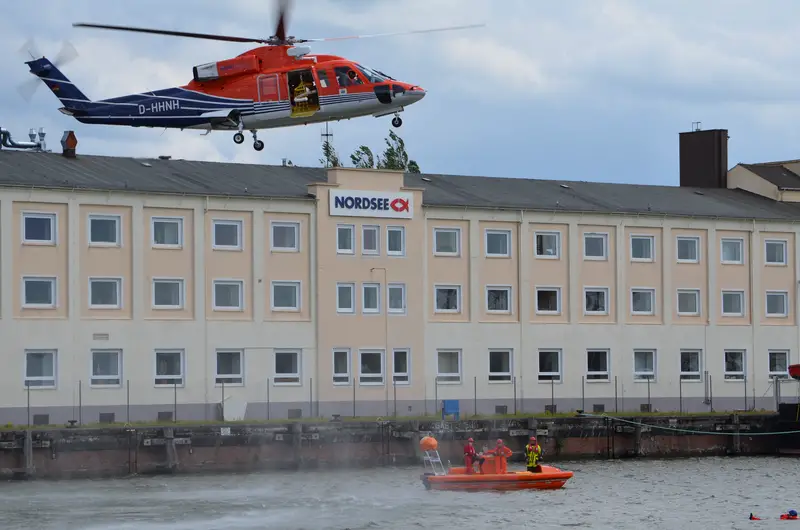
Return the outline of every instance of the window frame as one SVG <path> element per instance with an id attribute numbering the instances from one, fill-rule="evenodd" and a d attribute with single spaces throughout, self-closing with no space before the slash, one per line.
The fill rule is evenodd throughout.
<path id="1" fill-rule="evenodd" d="M 463 351 L 459 348 L 438 348 L 436 351 L 436 375 L 435 384 L 440 385 L 460 385 L 463 381 Z M 439 372 L 439 361 L 442 353 L 452 353 L 456 354 L 458 368 L 458 372 Z M 442 377 L 453 378 L 449 380 L 441 380 Z"/>
<path id="2" fill-rule="evenodd" d="M 355 304 L 356 298 L 355 294 L 356 282 L 337 282 L 335 287 L 336 289 L 336 310 L 338 314 L 355 314 L 356 312 Z M 340 292 L 339 294 L 340 287 L 350 287 L 350 308 L 342 309 L 340 302 Z"/>
<path id="3" fill-rule="evenodd" d="M 376 348 L 359 348 L 358 353 L 359 367 L 358 382 L 359 386 L 384 386 L 386 382 L 386 374 L 387 370 L 386 363 L 386 354 L 385 350 Z M 361 368 L 362 364 L 362 359 L 365 354 L 378 354 L 381 362 L 380 374 L 363 374 Z M 364 378 L 380 379 L 379 381 L 371 380 L 364 380 Z"/>
<path id="4" fill-rule="evenodd" d="M 231 312 L 243 312 L 246 306 L 245 301 L 245 282 L 243 279 L 229 278 L 216 278 L 212 280 L 212 311 Z M 239 303 L 238 307 L 228 306 L 218 306 L 216 289 L 217 285 L 237 285 L 239 289 Z"/>
<path id="5" fill-rule="evenodd" d="M 300 252 L 300 221 L 290 221 L 270 220 L 270 252 L 279 253 L 296 253 Z M 275 232 L 276 228 L 291 228 L 294 234 L 293 239 L 293 246 L 289 247 L 279 247 L 275 245 Z"/>
<path id="6" fill-rule="evenodd" d="M 652 348 L 634 348 L 632 357 L 633 365 L 632 375 L 633 375 L 633 383 L 647 383 L 648 381 L 652 384 L 657 381 L 658 371 L 658 361 L 657 350 Z M 637 353 L 650 353 L 652 356 L 652 372 L 639 372 L 636 368 L 636 359 Z M 651 377 L 647 377 L 648 373 L 653 375 Z"/>
<path id="7" fill-rule="evenodd" d="M 58 215 L 56 212 L 42 211 L 36 211 L 26 210 L 21 212 L 22 221 L 20 229 L 20 234 L 22 245 L 41 246 L 58 246 Z M 27 239 L 26 234 L 26 218 L 43 219 L 47 219 L 50 223 L 51 238 L 49 240 Z"/>
<path id="8" fill-rule="evenodd" d="M 679 383 L 699 383 L 703 382 L 703 370 L 704 362 L 702 349 L 688 348 L 682 348 L 679 352 L 678 362 L 679 374 Z M 683 371 L 683 367 L 682 358 L 684 353 L 692 353 L 697 354 L 698 360 L 698 372 Z M 689 378 L 684 376 L 696 376 L 696 377 Z"/>
<path id="9" fill-rule="evenodd" d="M 676 315 L 683 317 L 699 316 L 702 314 L 701 303 L 701 290 L 693 288 L 677 288 L 676 291 Z M 696 301 L 696 312 L 688 313 L 680 311 L 680 294 L 694 294 Z"/>
<path id="10" fill-rule="evenodd" d="M 609 383 L 611 380 L 611 356 L 610 349 L 606 348 L 586 348 L 586 368 L 584 381 L 591 384 L 602 383 Z M 605 354 L 606 370 L 604 371 L 591 371 L 589 368 L 589 353 L 598 353 L 599 352 Z M 591 378 L 589 377 L 594 374 L 599 375 L 604 377 Z"/>
<path id="11" fill-rule="evenodd" d="M 586 316 L 608 316 L 610 313 L 610 287 L 588 286 L 584 286 L 583 291 L 583 314 Z M 605 295 L 605 309 L 601 311 L 591 311 L 587 310 L 586 296 L 587 292 L 603 292 Z"/>
<path id="12" fill-rule="evenodd" d="M 513 349 L 507 348 L 489 348 L 487 351 L 487 379 L 489 384 L 511 384 L 514 379 L 514 368 Z M 491 368 L 492 354 L 494 353 L 500 353 L 507 354 L 509 370 L 506 372 L 492 372 Z M 494 377 L 501 377 L 504 379 L 491 379 Z"/>
<path id="13" fill-rule="evenodd" d="M 462 285 L 444 284 L 436 284 L 433 286 L 434 290 L 434 313 L 439 314 L 460 314 L 462 307 Z M 456 293 L 457 309 L 438 309 L 438 290 L 442 290 L 444 289 L 455 289 Z"/>
<path id="14" fill-rule="evenodd" d="M 768 378 L 771 382 L 775 376 L 782 380 L 786 380 L 790 379 L 788 368 L 791 364 L 790 353 L 790 349 L 769 349 L 767 357 L 767 372 Z M 771 363 L 771 358 L 773 354 L 781 354 L 785 355 L 787 371 L 783 372 L 773 372 L 770 367 Z"/>
<path id="15" fill-rule="evenodd" d="M 547 259 L 558 260 L 561 256 L 561 231 L 550 231 L 544 230 L 542 231 L 534 231 L 534 239 L 533 243 L 534 249 L 534 255 L 536 259 Z M 541 254 L 538 253 L 538 240 L 539 236 L 554 236 L 556 240 L 555 245 L 555 255 Z"/>
<path id="16" fill-rule="evenodd" d="M 302 356 L 302 350 L 293 348 L 274 348 L 272 358 L 273 358 L 272 367 L 272 382 L 273 386 L 293 386 L 297 387 L 302 386 L 303 375 Z M 286 374 L 278 375 L 277 366 L 278 355 L 284 353 L 293 353 L 297 361 L 297 372 L 290 374 Z M 278 379 L 290 379 L 290 381 L 278 381 Z"/>
<path id="17" fill-rule="evenodd" d="M 657 306 L 656 289 L 648 287 L 631 287 L 629 295 L 630 310 L 630 314 L 634 316 L 653 316 L 657 315 Z M 649 293 L 651 301 L 651 311 L 636 311 L 634 307 L 634 292 L 645 293 Z"/>
<path id="18" fill-rule="evenodd" d="M 513 314 L 513 307 L 514 303 L 513 298 L 513 290 L 511 285 L 486 285 L 484 294 L 485 302 L 485 310 L 487 314 L 501 314 L 508 315 Z M 489 309 L 489 295 L 490 291 L 504 291 L 507 293 L 508 309 Z"/>
<path id="19" fill-rule="evenodd" d="M 609 232 L 585 232 L 582 236 L 583 245 L 582 249 L 582 253 L 584 261 L 608 261 L 609 257 Z M 603 256 L 590 256 L 586 254 L 586 241 L 591 238 L 600 238 L 603 242 Z"/>
<path id="20" fill-rule="evenodd" d="M 537 382 L 540 384 L 559 384 L 563 383 L 563 350 L 559 348 L 539 348 L 537 351 L 537 361 L 536 366 Z M 541 372 L 541 359 L 542 353 L 553 353 L 553 352 L 557 353 L 558 371 L 556 372 Z M 551 378 L 542 379 L 543 375 L 545 377 L 555 377 Z"/>
<path id="21" fill-rule="evenodd" d="M 411 349 L 409 348 L 400 347 L 400 348 L 392 348 L 392 384 L 395 386 L 411 386 L 411 376 L 412 372 L 411 363 Z M 396 358 L 398 353 L 405 353 L 406 357 L 406 372 L 399 372 L 395 371 L 396 367 Z M 398 380 L 397 377 L 405 377 L 405 380 Z"/>
<path id="22" fill-rule="evenodd" d="M 395 225 L 388 225 L 386 228 L 386 250 L 387 256 L 405 256 L 406 252 L 406 241 L 405 226 Z M 400 233 L 401 248 L 399 251 L 390 249 L 390 232 L 396 231 Z"/>
<path id="23" fill-rule="evenodd" d="M 648 234 L 637 234 L 631 233 L 629 240 L 629 250 L 631 262 L 648 263 L 654 263 L 656 260 L 656 239 L 654 235 Z M 633 246 L 634 240 L 647 240 L 649 244 L 650 256 L 649 258 L 640 258 L 634 257 L 634 250 Z"/>
<path id="24" fill-rule="evenodd" d="M 338 223 L 336 226 L 335 238 L 336 244 L 336 253 L 339 255 L 355 255 L 356 240 L 355 233 L 355 224 Z M 342 248 L 340 245 L 340 230 L 345 230 L 349 232 L 350 242 L 350 248 Z"/>
<path id="25" fill-rule="evenodd" d="M 56 309 L 59 307 L 58 286 L 58 276 L 38 275 L 23 275 L 21 279 L 21 290 L 20 294 L 21 302 L 21 307 L 24 309 L 40 310 L 47 309 Z M 48 304 L 44 304 L 28 303 L 26 300 L 26 285 L 28 281 L 36 282 L 43 281 L 49 282 L 50 286 L 51 298 L 52 302 Z"/>
<path id="26" fill-rule="evenodd" d="M 381 284 L 376 282 L 363 282 L 361 285 L 361 300 L 362 314 L 368 314 L 372 315 L 381 314 L 382 310 L 382 293 Z M 376 293 L 377 308 L 367 308 L 365 304 L 366 300 L 366 293 L 367 289 L 373 289 Z"/>
<path id="27" fill-rule="evenodd" d="M 184 310 L 186 303 L 185 281 L 183 278 L 169 277 L 151 277 L 151 309 L 156 310 Z M 179 287 L 179 297 L 180 301 L 178 306 L 170 305 L 156 305 L 156 283 L 177 283 Z"/>
<path id="28" fill-rule="evenodd" d="M 331 359 L 332 379 L 332 384 L 335 386 L 350 386 L 353 380 L 352 377 L 352 361 L 351 357 L 352 353 L 350 348 L 338 347 L 331 348 L 332 355 Z M 344 353 L 346 357 L 346 373 L 344 374 L 336 372 L 336 353 Z M 346 377 L 346 381 L 337 381 L 337 378 L 343 378 Z"/>
<path id="29" fill-rule="evenodd" d="M 745 290 L 721 290 L 720 304 L 720 312 L 722 317 L 740 317 L 738 318 L 746 317 L 747 313 L 746 303 L 747 303 Z M 741 308 L 742 308 L 740 313 L 726 313 L 724 304 L 725 294 L 739 294 L 741 301 Z"/>
<path id="30" fill-rule="evenodd" d="M 562 305 L 562 289 L 558 286 L 546 286 L 534 286 L 535 314 L 549 316 L 561 315 L 563 310 Z M 557 310 L 555 311 L 539 310 L 539 304 L 538 295 L 540 291 L 556 291 Z"/>
<path id="31" fill-rule="evenodd" d="M 679 235 L 681 236 L 676 236 L 675 253 L 677 263 L 692 264 L 700 263 L 701 247 L 700 242 L 701 238 L 698 236 Z M 692 241 L 694 244 L 696 259 L 684 259 L 680 258 L 680 241 Z"/>
<path id="32" fill-rule="evenodd" d="M 461 227 L 433 227 L 433 255 L 439 257 L 460 257 L 462 245 L 461 244 Z M 441 233 L 449 233 L 453 231 L 456 235 L 456 249 L 454 252 L 440 251 L 438 249 L 438 241 L 437 236 Z"/>
<path id="33" fill-rule="evenodd" d="M 747 376 L 747 349 L 723 349 L 723 382 L 744 382 Z M 740 353 L 742 357 L 742 371 L 733 371 L 729 372 L 727 369 L 727 357 L 729 353 Z M 741 377 L 737 376 L 741 375 Z"/>
<path id="34" fill-rule="evenodd" d="M 744 264 L 745 256 L 745 243 L 744 238 L 730 237 L 724 237 L 720 239 L 720 263 L 724 265 L 740 265 Z M 734 242 L 738 244 L 739 248 L 740 259 L 736 261 L 725 260 L 724 255 L 724 251 L 725 243 L 734 243 Z"/>
<path id="35" fill-rule="evenodd" d="M 123 295 L 124 291 L 123 286 L 124 279 L 121 277 L 95 276 L 90 276 L 87 281 L 88 295 L 88 309 L 95 310 L 120 310 L 124 307 L 123 300 Z M 106 282 L 108 281 L 112 281 L 116 283 L 117 303 L 116 305 L 106 304 L 92 304 L 92 286 L 94 282 Z"/>
<path id="36" fill-rule="evenodd" d="M 212 249 L 222 251 L 243 251 L 244 247 L 244 220 L 240 219 L 216 218 L 212 218 L 211 223 L 212 224 L 211 229 Z M 236 227 L 237 231 L 237 244 L 233 245 L 221 245 L 217 243 L 216 236 L 216 229 L 217 225 L 232 225 Z"/>
<path id="37" fill-rule="evenodd" d="M 494 229 L 486 228 L 484 231 L 484 256 L 487 258 L 512 258 L 512 230 L 508 229 Z M 503 254 L 489 253 L 489 236 L 496 236 L 500 235 L 505 236 L 507 252 Z"/>
<path id="38" fill-rule="evenodd" d="M 245 387 L 245 350 L 240 348 L 215 348 L 215 368 L 214 383 L 215 387 L 222 387 L 224 383 L 225 387 Z M 219 357 L 220 353 L 236 353 L 239 357 L 239 367 L 240 369 L 238 374 L 219 374 Z M 238 379 L 238 382 L 222 382 L 221 379 Z"/>
<path id="39" fill-rule="evenodd" d="M 300 312 L 302 309 L 302 282 L 299 280 L 274 280 L 270 282 L 270 307 L 272 312 Z M 275 287 L 294 287 L 296 303 L 294 307 L 280 307 L 275 305 Z"/>
<path id="40" fill-rule="evenodd" d="M 158 249 L 182 249 L 184 245 L 184 232 L 185 218 L 182 216 L 154 216 L 150 216 L 150 236 L 151 248 Z M 156 240 L 156 230 L 155 232 L 156 223 L 174 223 L 178 224 L 178 244 L 164 243 L 158 243 Z"/>
<path id="41" fill-rule="evenodd" d="M 387 312 L 390 314 L 401 315 L 405 315 L 407 312 L 406 285 L 405 283 L 394 282 L 392 283 L 388 283 L 386 291 L 387 297 L 386 299 L 387 303 Z M 391 290 L 400 288 L 402 292 L 402 309 L 395 309 L 391 308 Z"/>
<path id="42" fill-rule="evenodd" d="M 123 367 L 124 365 L 122 357 L 123 353 L 121 349 L 115 348 L 92 348 L 90 351 L 89 361 L 90 365 L 89 370 L 89 384 L 90 388 L 104 389 L 111 388 L 121 388 L 123 385 Z M 117 356 L 116 362 L 117 366 L 117 372 L 116 376 L 105 376 L 95 375 L 94 370 L 94 355 L 97 353 L 115 353 Z M 94 382 L 98 380 L 107 380 L 110 379 L 117 379 L 117 383 L 106 384 Z"/>
<path id="43" fill-rule="evenodd" d="M 107 214 L 91 213 L 87 215 L 87 234 L 86 234 L 88 246 L 92 247 L 119 248 L 123 247 L 122 228 L 122 215 L 118 214 Z M 92 221 L 114 221 L 115 227 L 115 236 L 116 240 L 113 242 L 98 242 L 92 241 Z"/>
<path id="44" fill-rule="evenodd" d="M 185 349 L 175 348 L 155 348 L 153 356 L 153 382 L 155 388 L 170 388 L 177 387 L 184 388 L 186 385 L 186 374 L 187 370 L 186 363 L 186 353 Z M 168 375 L 158 376 L 158 357 L 159 353 L 178 353 L 180 361 L 180 373 L 178 376 Z M 167 380 L 171 380 L 180 379 L 180 383 L 157 383 L 158 379 Z"/>
<path id="45" fill-rule="evenodd" d="M 766 318 L 787 318 L 789 315 L 789 291 L 766 290 L 764 298 L 764 312 Z M 775 296 L 778 295 L 782 296 L 784 301 L 783 308 L 784 309 L 782 313 L 769 313 L 769 307 L 768 303 L 770 296 Z"/>
<path id="46" fill-rule="evenodd" d="M 367 256 L 378 256 L 381 252 L 381 227 L 377 225 L 366 224 L 361 226 L 361 254 Z M 366 249 L 365 244 L 366 239 L 365 234 L 372 231 L 375 235 L 375 239 L 376 249 Z"/>
<path id="47" fill-rule="evenodd" d="M 788 239 L 780 239 L 770 238 L 764 240 L 764 262 L 765 266 L 788 266 Z M 782 262 L 772 262 L 768 261 L 768 246 L 771 244 L 780 244 L 782 248 Z"/>
<path id="48" fill-rule="evenodd" d="M 23 375 L 23 389 L 28 390 L 58 390 L 58 350 L 45 348 L 24 348 Z M 29 354 L 50 354 L 52 359 L 53 371 L 53 376 L 27 376 L 28 358 Z M 52 385 L 29 385 L 29 381 L 40 381 L 44 382 L 51 381 Z"/>

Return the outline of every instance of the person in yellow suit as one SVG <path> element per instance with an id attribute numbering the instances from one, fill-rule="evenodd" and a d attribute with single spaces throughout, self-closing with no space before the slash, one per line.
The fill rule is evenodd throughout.
<path id="1" fill-rule="evenodd" d="M 504 443 L 502 439 L 498 439 L 495 448 L 491 449 L 487 453 L 495 456 L 496 460 L 496 474 L 507 474 L 507 458 L 511 456 L 513 453 Z"/>
<path id="2" fill-rule="evenodd" d="M 541 472 L 542 470 L 539 461 L 542 455 L 542 447 L 539 445 L 535 436 L 531 436 L 529 444 L 525 446 L 525 451 L 527 462 L 527 471 L 532 472 Z"/>

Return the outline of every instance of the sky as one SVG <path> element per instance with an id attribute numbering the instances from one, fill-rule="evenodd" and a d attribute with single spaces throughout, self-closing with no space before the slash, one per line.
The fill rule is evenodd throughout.
<path id="1" fill-rule="evenodd" d="M 729 129 L 729 165 L 800 158 L 800 49 L 796 35 L 800 2 L 790 0 L 456 0 L 295 0 L 289 21 L 289 35 L 308 38 L 381 33 L 468 24 L 487 24 L 484 28 L 438 33 L 312 44 L 313 52 L 344 56 L 426 89 L 429 95 L 403 112 L 403 126 L 396 130 L 423 172 L 433 173 L 671 185 L 678 185 L 678 135 L 700 121 L 702 129 Z M 286 158 L 300 166 L 320 166 L 323 124 L 261 131 L 265 150 L 254 152 L 249 136 L 243 145 L 233 144 L 232 133 L 145 129 L 81 124 L 58 112 L 59 100 L 42 84 L 27 103 L 16 88 L 32 79 L 19 48 L 32 38 L 37 52 L 53 59 L 67 40 L 80 53 L 61 70 L 92 99 L 99 99 L 187 84 L 192 78 L 192 66 L 239 55 L 254 45 L 74 28 L 72 22 L 92 22 L 266 38 L 274 32 L 273 0 L 142 0 L 119 2 L 104 0 L 39 0 L 33 4 L 6 1 L 0 21 L 0 67 L 5 81 L 0 87 L 0 123 L 19 140 L 26 140 L 29 127 L 45 127 L 50 148 L 57 151 L 63 130 L 75 130 L 79 153 L 145 157 L 164 155 L 185 159 L 275 164 Z M 334 146 L 347 165 L 350 153 L 363 143 L 380 152 L 391 127 L 391 117 L 366 117 L 330 124 Z"/>

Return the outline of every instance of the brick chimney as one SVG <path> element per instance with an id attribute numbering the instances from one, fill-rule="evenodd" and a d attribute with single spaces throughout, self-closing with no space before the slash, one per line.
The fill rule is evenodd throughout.
<path id="1" fill-rule="evenodd" d="M 723 188 L 727 188 L 728 154 L 728 131 L 724 129 L 702 130 L 698 127 L 695 131 L 679 133 L 680 187 Z"/>
<path id="2" fill-rule="evenodd" d="M 76 148 L 78 141 L 73 131 L 69 131 L 65 131 L 61 139 L 62 153 L 63 156 L 69 158 L 76 158 Z"/>

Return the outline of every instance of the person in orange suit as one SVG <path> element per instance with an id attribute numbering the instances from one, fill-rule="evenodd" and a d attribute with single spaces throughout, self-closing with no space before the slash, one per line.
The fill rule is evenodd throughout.
<path id="1" fill-rule="evenodd" d="M 482 466 L 485 459 L 477 453 L 474 447 L 474 442 L 473 438 L 469 438 L 466 445 L 464 447 L 464 455 L 466 471 L 467 474 L 472 474 L 475 472 L 474 468 L 474 464 L 477 460 L 482 473 Z"/>
<path id="2" fill-rule="evenodd" d="M 496 461 L 496 472 L 499 474 L 507 474 L 507 458 L 511 456 L 513 453 L 504 443 L 502 439 L 497 439 L 496 447 L 486 452 L 489 454 L 493 454 L 497 460 Z"/>

